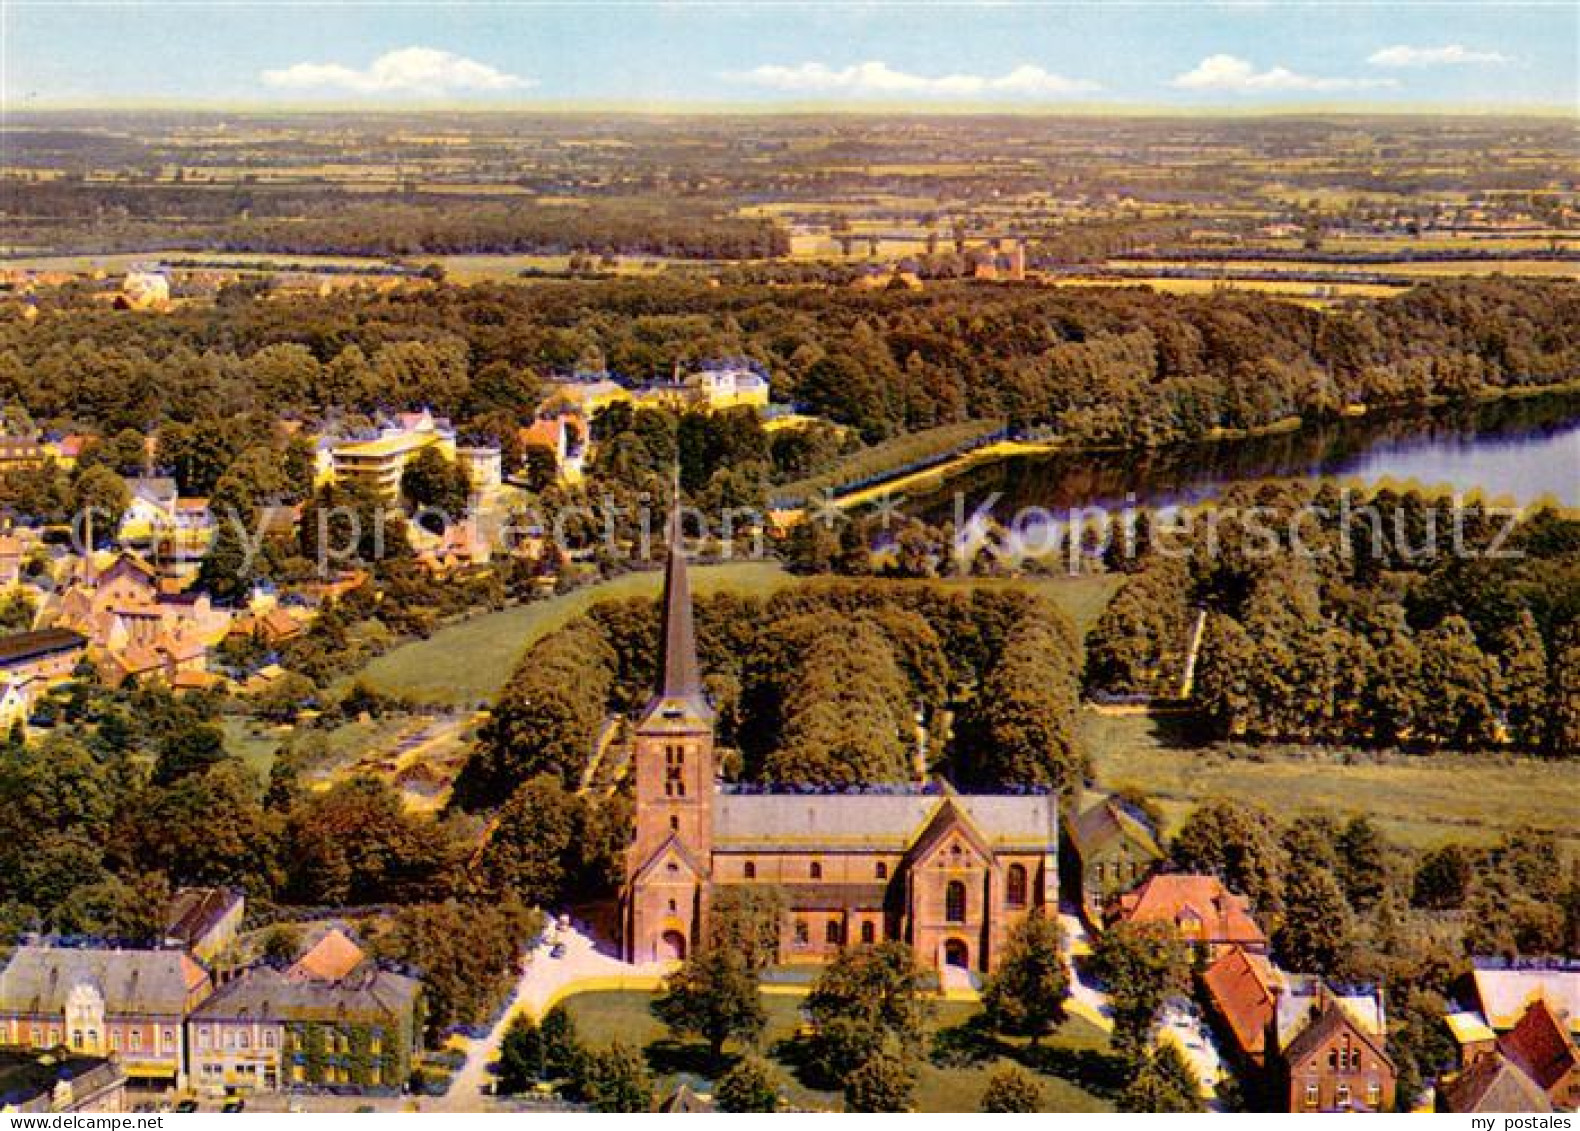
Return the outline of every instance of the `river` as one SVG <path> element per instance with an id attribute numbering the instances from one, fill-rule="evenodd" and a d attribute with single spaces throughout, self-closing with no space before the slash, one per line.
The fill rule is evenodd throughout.
<path id="1" fill-rule="evenodd" d="M 1548 500 L 1568 508 L 1580 508 L 1580 392 L 1495 401 L 1433 409 L 1390 409 L 1359 417 L 1313 424 L 1277 435 L 1169 447 L 1148 452 L 1083 452 L 1009 458 L 970 468 L 906 508 L 938 520 L 953 515 L 958 494 L 971 511 L 997 493 L 996 513 L 1037 506 L 1058 512 L 1088 506 L 1119 508 L 1128 502 L 1155 507 L 1191 503 L 1214 496 L 1232 483 L 1270 479 L 1321 478 L 1365 484 L 1418 485 L 1426 489 L 1480 492 L 1488 499 L 1530 504 Z"/>

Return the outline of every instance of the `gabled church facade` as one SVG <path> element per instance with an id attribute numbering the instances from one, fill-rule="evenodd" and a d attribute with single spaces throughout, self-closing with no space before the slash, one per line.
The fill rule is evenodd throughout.
<path id="1" fill-rule="evenodd" d="M 713 895 L 727 885 L 773 885 L 784 893 L 787 909 L 778 944 L 780 962 L 825 962 L 843 948 L 895 939 L 907 941 L 925 966 L 985 972 L 995 968 L 1011 926 L 1028 915 L 1053 914 L 1057 904 L 1058 807 L 1055 795 L 958 795 L 942 792 L 822 795 L 733 792 L 716 779 L 713 714 L 701 687 L 685 558 L 673 544 L 665 572 L 659 686 L 637 725 L 632 752 L 636 797 L 635 826 L 621 899 L 623 950 L 633 963 L 683 959 L 703 939 Z"/>

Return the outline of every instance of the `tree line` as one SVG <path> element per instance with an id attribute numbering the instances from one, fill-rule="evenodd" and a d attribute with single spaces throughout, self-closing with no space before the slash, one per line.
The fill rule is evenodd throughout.
<path id="1" fill-rule="evenodd" d="M 1580 290 L 1560 281 L 1493 279 L 1432 281 L 1401 295 L 1316 310 L 1258 295 L 1166 296 L 1143 291 L 939 284 L 919 293 L 806 287 L 710 286 L 676 277 L 534 287 L 484 285 L 327 296 L 246 297 L 147 317 L 108 311 L 65 290 L 42 295 L 38 320 L 0 319 L 0 392 L 44 422 L 148 431 L 165 421 L 257 411 L 315 414 L 429 406 L 466 421 L 531 405 L 540 378 L 594 359 L 635 382 L 670 374 L 676 363 L 717 356 L 751 356 L 772 373 L 777 396 L 850 428 L 865 442 L 969 418 L 1002 418 L 1018 429 L 1047 429 L 1078 444 L 1157 445 L 1339 413 L 1349 406 L 1466 398 L 1494 390 L 1562 385 L 1580 373 Z"/>
<path id="2" fill-rule="evenodd" d="M 1072 628 L 1058 611 L 1035 596 L 1009 589 L 962 591 L 922 583 L 812 582 L 764 599 L 723 593 L 696 600 L 697 634 L 705 681 L 718 713 L 718 742 L 732 754 L 724 770 L 744 782 L 822 788 L 845 788 L 915 781 L 914 753 L 924 741 L 933 763 L 958 780 L 989 791 L 1028 787 L 1071 789 L 1085 777 L 1085 762 L 1075 735 L 1079 646 Z M 659 624 L 656 602 L 639 599 L 605 603 L 529 648 L 503 691 L 457 791 L 470 804 L 495 804 L 524 781 L 545 772 L 574 787 L 584 770 L 598 729 L 609 712 L 634 713 L 652 691 Z"/>
<path id="3" fill-rule="evenodd" d="M 40 183 L 7 182 L 0 190 L 0 208 L 11 215 L 19 240 L 64 251 L 191 250 L 402 257 L 461 254 L 555 254 L 632 255 L 701 260 L 767 259 L 789 254 L 789 233 L 775 222 L 739 216 L 729 203 L 698 198 L 586 198 L 570 204 L 545 204 L 533 199 L 408 192 L 377 197 L 318 189 L 242 188 L 232 191 L 176 184 L 151 189 L 132 185 L 88 184 L 65 178 Z"/>
<path id="4" fill-rule="evenodd" d="M 1183 540 L 1184 554 L 1143 554 L 1139 571 L 1130 577 L 1089 634 L 1086 687 L 1092 694 L 1175 694 L 1192 606 L 1208 610 L 1192 697 L 1211 733 L 1217 738 L 1436 749 L 1515 749 L 1572 757 L 1580 748 L 1580 524 L 1549 509 L 1522 516 L 1504 536 L 1505 520 L 1472 503 L 1457 518 L 1468 554 L 1449 545 L 1451 517 L 1445 505 L 1413 492 L 1378 491 L 1342 507 L 1333 486 L 1285 483 L 1232 491 L 1214 507 L 1224 516 L 1210 548 L 1204 535 Z M 1312 554 L 1296 552 L 1288 519 L 1298 511 L 1306 515 L 1298 534 Z M 1255 523 L 1274 530 L 1273 541 L 1236 515 L 1263 508 Z"/>

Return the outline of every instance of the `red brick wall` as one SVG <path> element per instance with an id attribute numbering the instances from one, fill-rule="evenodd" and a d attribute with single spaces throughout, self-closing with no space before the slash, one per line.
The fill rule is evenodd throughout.
<path id="1" fill-rule="evenodd" d="M 1292 1112 L 1333 1110 L 1349 1107 L 1386 1111 L 1392 1110 L 1395 1096 L 1395 1082 L 1391 1069 L 1348 1028 L 1340 1030 L 1299 1063 L 1287 1065 L 1289 1081 L 1288 1110 Z M 1378 1088 L 1375 1094 L 1370 1090 L 1373 1083 Z"/>

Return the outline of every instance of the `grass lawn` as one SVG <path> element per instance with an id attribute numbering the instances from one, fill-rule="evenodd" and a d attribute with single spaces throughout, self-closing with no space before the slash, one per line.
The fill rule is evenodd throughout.
<path id="1" fill-rule="evenodd" d="M 1037 593 L 1050 601 L 1069 617 L 1077 633 L 1084 639 L 1124 581 L 1123 577 L 1111 574 L 1090 575 L 1059 575 L 1019 580 L 1011 584 Z"/>
<path id="2" fill-rule="evenodd" d="M 1104 789 L 1133 784 L 1159 800 L 1171 825 L 1177 824 L 1197 800 L 1214 794 L 1236 797 L 1261 804 L 1283 819 L 1311 807 L 1338 815 L 1368 812 L 1393 839 L 1421 848 L 1452 841 L 1488 843 L 1517 828 L 1550 829 L 1580 852 L 1580 833 L 1575 832 L 1573 814 L 1580 811 L 1580 778 L 1569 764 L 1493 754 L 1466 756 L 1396 756 L 1344 765 L 1341 755 L 1316 747 L 1308 755 L 1271 751 L 1263 761 L 1230 757 L 1219 749 L 1192 747 L 1172 734 L 1168 721 L 1139 716 L 1110 717 L 1083 712 L 1083 734 L 1094 761 L 1097 784 Z"/>
<path id="3" fill-rule="evenodd" d="M 1109 1104 L 1082 1084 L 1110 1088 L 1113 1074 L 1105 1035 L 1087 1023 L 1074 1018 L 1036 1050 L 1015 1046 L 978 1048 L 968 1064 L 924 1064 L 914 1098 L 914 1109 L 925 1112 L 976 1112 L 990 1073 L 1009 1055 L 1037 1069 L 1048 1111 L 1110 1111 Z M 649 1010 L 650 995 L 638 992 L 593 992 L 574 996 L 565 1003 L 585 1041 L 601 1045 L 616 1038 L 643 1046 L 663 1094 L 684 1078 L 703 1091 L 711 1090 L 706 1050 L 700 1042 L 681 1044 L 673 1041 Z M 765 1046 L 782 1071 L 788 1097 L 796 1106 L 837 1110 L 842 1106 L 839 1094 L 810 1089 L 797 1080 L 790 1066 L 786 1044 L 799 1027 L 801 997 L 775 994 L 764 997 L 769 1020 Z M 940 1003 L 935 1028 L 944 1031 L 960 1025 L 977 1012 L 977 1006 L 960 1003 Z"/>
<path id="4" fill-rule="evenodd" d="M 663 576 L 656 571 L 628 574 L 551 598 L 476 617 L 442 629 L 425 640 L 404 644 L 373 660 L 359 675 L 375 689 L 442 705 L 465 705 L 494 699 L 526 648 L 599 602 L 639 596 L 658 597 Z M 794 579 L 773 562 L 746 562 L 693 567 L 690 571 L 694 591 L 703 594 L 724 590 L 764 596 L 792 583 Z"/>
<path id="5" fill-rule="evenodd" d="M 241 759 L 260 780 L 267 781 L 279 743 L 279 735 L 268 725 L 246 717 L 227 715 L 222 720 L 225 737 L 225 747 L 229 753 Z"/>

